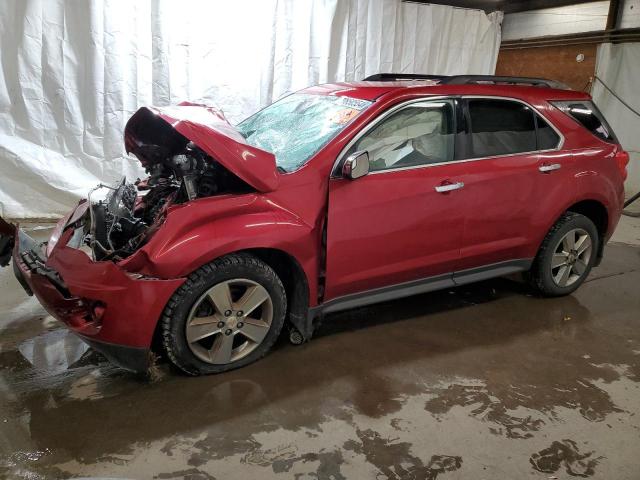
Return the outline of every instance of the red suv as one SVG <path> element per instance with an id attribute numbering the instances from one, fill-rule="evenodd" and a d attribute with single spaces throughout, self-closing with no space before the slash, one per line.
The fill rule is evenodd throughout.
<path id="1" fill-rule="evenodd" d="M 125 128 L 125 148 L 139 159 L 149 176 L 139 181 L 99 187 L 59 222 L 47 244 L 38 245 L 22 231 L 3 221 L 0 261 L 6 265 L 12 252 L 15 274 L 27 292 L 35 294 L 48 311 L 112 361 L 130 370 L 146 370 L 152 350 L 165 352 L 171 362 L 188 374 L 216 373 L 245 365 L 265 355 L 286 325 L 292 343 L 307 341 L 323 314 L 522 271 L 531 284 L 542 295 L 553 296 L 572 293 L 598 262 L 621 214 L 628 156 L 589 96 L 541 79 L 471 76 L 444 77 L 380 74 L 362 81 L 313 86 L 283 98 L 233 127 L 217 108 L 193 104 L 137 110 Z"/>

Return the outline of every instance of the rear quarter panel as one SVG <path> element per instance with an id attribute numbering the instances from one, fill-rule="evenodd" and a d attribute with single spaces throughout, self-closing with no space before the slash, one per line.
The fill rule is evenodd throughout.
<path id="1" fill-rule="evenodd" d="M 624 179 L 615 159 L 616 152 L 621 148 L 619 145 L 603 141 L 594 135 L 576 121 L 553 106 L 550 106 L 548 112 L 551 119 L 563 132 L 565 136 L 564 150 L 572 155 L 574 159 L 573 175 L 576 183 L 576 197 L 574 203 L 589 200 L 595 200 L 604 205 L 608 214 L 608 223 L 605 239 L 609 238 L 613 232 L 619 220 L 622 211 L 624 200 Z"/>

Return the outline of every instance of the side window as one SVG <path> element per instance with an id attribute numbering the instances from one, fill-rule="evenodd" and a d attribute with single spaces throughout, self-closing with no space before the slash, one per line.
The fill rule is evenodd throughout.
<path id="1" fill-rule="evenodd" d="M 529 107 L 518 102 L 506 100 L 480 99 L 470 99 L 468 103 L 470 119 L 470 126 L 472 145 L 472 157 L 485 157 L 535 151 L 536 147 L 536 132 L 533 113 Z"/>
<path id="2" fill-rule="evenodd" d="M 618 142 L 611 128 L 601 113 L 593 103 L 589 101 L 560 101 L 558 102 L 552 102 L 555 106 L 575 119 L 592 133 L 603 140 L 611 142 Z"/>
<path id="3" fill-rule="evenodd" d="M 538 134 L 537 150 L 545 150 L 554 149 L 558 147 L 560 141 L 560 137 L 556 132 L 543 118 L 536 114 L 537 136 Z"/>
<path id="4" fill-rule="evenodd" d="M 382 170 L 450 161 L 453 157 L 454 145 L 454 105 L 452 101 L 444 100 L 442 101 L 427 101 L 411 104 L 392 114 L 360 138 L 350 149 L 348 154 L 358 151 L 365 150 L 369 152 L 370 171 Z"/>

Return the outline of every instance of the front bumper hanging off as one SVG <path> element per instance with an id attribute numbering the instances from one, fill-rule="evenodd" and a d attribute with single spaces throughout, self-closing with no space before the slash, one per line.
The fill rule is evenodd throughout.
<path id="1" fill-rule="evenodd" d="M 12 257 L 15 277 L 29 295 L 34 295 L 50 314 L 79 336 L 84 341 L 115 364 L 132 371 L 143 372 L 147 370 L 150 360 L 150 350 L 155 328 L 165 306 L 173 292 L 183 283 L 184 279 L 155 279 L 127 272 L 112 261 L 93 261 L 88 254 L 72 245 L 71 239 L 75 232 L 79 218 L 87 208 L 81 203 L 77 210 L 69 214 L 58 223 L 48 244 L 39 244 L 23 231 L 0 218 L 0 265 L 6 266 Z"/>

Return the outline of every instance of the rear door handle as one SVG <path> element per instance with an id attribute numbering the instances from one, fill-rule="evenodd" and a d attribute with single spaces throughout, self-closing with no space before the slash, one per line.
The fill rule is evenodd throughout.
<path id="1" fill-rule="evenodd" d="M 538 168 L 540 172 L 546 173 L 561 169 L 561 164 L 557 163 L 553 163 L 555 164 L 544 164 L 540 166 Z"/>
<path id="2" fill-rule="evenodd" d="M 464 183 L 462 182 L 455 182 L 457 183 L 452 183 L 442 184 L 435 187 L 436 192 L 441 193 L 445 193 L 451 191 L 460 189 L 464 187 Z"/>

